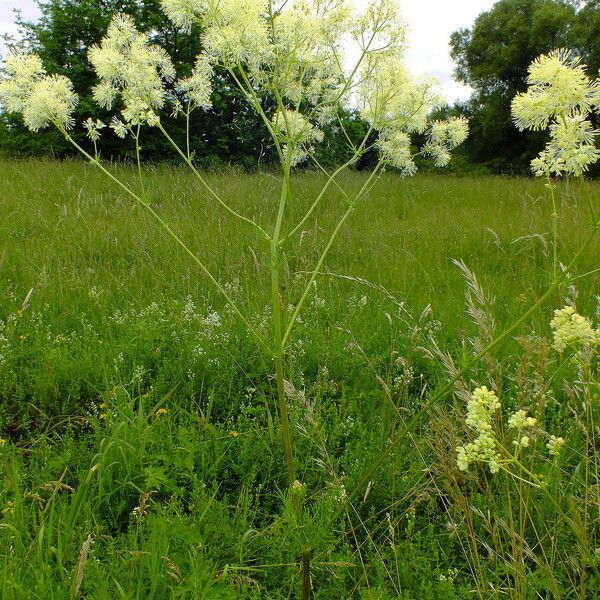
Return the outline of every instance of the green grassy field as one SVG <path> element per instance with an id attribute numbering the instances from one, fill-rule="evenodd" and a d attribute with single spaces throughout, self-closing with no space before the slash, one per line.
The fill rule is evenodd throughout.
<path id="1" fill-rule="evenodd" d="M 571 279 L 482 360 L 469 369 L 405 439 L 390 449 L 390 441 L 454 372 L 469 362 L 478 343 L 484 345 L 527 311 L 552 284 L 551 206 L 542 181 L 496 178 L 470 179 L 423 175 L 408 180 L 386 173 L 345 227 L 326 262 L 286 357 L 288 375 L 296 391 L 289 396 L 304 512 L 300 521 L 285 480 L 270 364 L 203 275 L 139 207 L 90 166 L 77 162 L 0 161 L 0 508 L 0 598 L 299 598 L 301 553 L 310 548 L 315 598 L 423 599 L 502 598 L 595 598 L 600 588 L 600 479 L 597 453 L 599 397 L 596 350 L 558 355 L 551 347 L 550 319 L 569 299 L 597 325 L 598 236 L 570 269 Z M 146 183 L 152 205 L 229 290 L 258 329 L 267 331 L 269 319 L 268 249 L 249 227 L 235 221 L 210 201 L 186 171 L 168 166 L 147 167 Z M 463 418 L 469 391 L 482 384 L 498 391 L 504 415 L 523 407 L 539 421 L 521 461 L 528 471 L 493 475 L 482 465 L 458 471 L 455 448 L 469 437 Z M 284 304 L 294 307 L 324 242 L 342 212 L 342 193 L 333 190 L 303 233 L 286 250 Z M 232 206 L 271 230 L 281 182 L 270 174 L 250 175 L 233 172 L 206 174 L 211 184 Z M 561 185 L 558 256 L 567 265 L 592 232 L 587 202 L 598 203 L 600 185 Z M 307 172 L 295 177 L 293 212 L 300 216 L 319 192 L 323 177 Z M 475 274 L 488 301 L 465 303 L 466 281 L 454 258 Z M 558 460 L 546 455 L 547 433 L 564 436 L 567 446 Z M 339 182 L 346 191 L 357 191 L 367 176 L 351 172 Z M 134 169 L 111 167 L 135 188 Z M 499 417 L 495 423 L 510 445 L 510 434 Z"/>

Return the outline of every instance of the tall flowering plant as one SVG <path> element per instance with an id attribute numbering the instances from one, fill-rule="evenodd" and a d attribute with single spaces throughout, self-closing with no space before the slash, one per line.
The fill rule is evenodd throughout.
<path id="1" fill-rule="evenodd" d="M 36 54 L 10 54 L 5 62 L 0 87 L 0 103 L 7 112 L 20 113 L 32 132 L 54 125 L 75 148 L 147 210 L 203 272 L 231 306 L 265 354 L 272 360 L 276 382 L 281 435 L 289 484 L 294 488 L 297 479 L 285 387 L 284 359 L 294 329 L 328 253 L 349 216 L 368 195 L 381 172 L 390 165 L 405 175 L 416 173 L 415 155 L 431 156 L 438 167 L 446 166 L 454 149 L 467 137 L 467 122 L 461 118 L 430 122 L 429 114 L 444 103 L 435 80 L 428 78 L 413 79 L 404 63 L 405 28 L 394 0 L 372 0 L 359 12 L 347 0 L 161 0 L 162 9 L 171 21 L 184 32 L 192 32 L 192 25 L 200 25 L 203 49 L 189 77 L 178 80 L 169 56 L 135 28 L 133 20 L 125 14 L 115 15 L 102 42 L 89 49 L 89 60 L 98 76 L 93 96 L 100 107 L 109 110 L 120 107 L 108 125 L 120 138 L 131 138 L 136 148 L 140 186 L 135 189 L 117 178 L 100 159 L 98 145 L 105 123 L 89 119 L 83 124 L 94 147 L 93 154 L 77 143 L 70 133 L 77 126 L 72 118 L 78 99 L 67 77 L 48 74 Z M 144 126 L 159 129 L 201 183 L 207 195 L 231 215 L 248 225 L 269 250 L 272 327 L 269 337 L 259 331 L 222 284 L 176 234 L 147 200 L 140 163 L 140 135 Z M 278 157 L 281 174 L 281 189 L 278 205 L 268 229 L 231 207 L 210 185 L 196 168 L 188 147 L 180 149 L 162 123 L 159 114 L 169 104 L 174 115 L 185 114 L 187 119 L 194 110 L 210 110 L 212 77 L 216 68 L 227 73 L 267 128 Z M 356 195 L 349 198 L 346 210 L 323 244 L 321 254 L 305 282 L 304 290 L 290 316 L 283 312 L 282 267 L 289 242 L 300 233 L 342 173 L 356 163 L 365 152 L 377 149 L 379 160 Z M 295 167 L 313 163 L 326 174 L 323 186 L 305 215 L 295 221 L 289 208 L 293 195 Z M 316 161 L 314 150 L 323 140 L 323 127 L 339 121 L 339 131 L 351 148 L 350 160 L 329 173 Z M 369 127 L 362 141 L 353 143 L 338 116 L 341 106 L 356 106 Z M 412 138 L 417 134 L 426 142 L 420 150 L 414 147 Z"/>
<path id="2" fill-rule="evenodd" d="M 21 113 L 25 123 L 33 132 L 53 125 L 85 156 L 145 207 L 202 268 L 275 364 L 283 444 L 290 485 L 296 478 L 284 385 L 284 355 L 295 323 L 305 304 L 319 270 L 345 221 L 369 192 L 383 169 L 390 164 L 408 176 L 416 172 L 415 155 L 431 156 L 439 167 L 448 164 L 451 151 L 467 138 L 467 123 L 463 118 L 429 122 L 428 115 L 443 103 L 436 82 L 430 78 L 412 79 L 403 61 L 405 30 L 394 0 L 372 0 L 361 13 L 344 0 L 161 0 L 162 8 L 170 20 L 185 33 L 200 24 L 203 48 L 189 77 L 178 80 L 167 52 L 151 44 L 147 37 L 136 30 L 133 20 L 125 14 L 115 15 L 102 42 L 89 49 L 89 59 L 98 78 L 93 97 L 101 108 L 122 107 L 109 124 L 118 137 L 134 139 L 139 154 L 140 129 L 145 126 L 159 129 L 202 183 L 207 193 L 227 211 L 252 227 L 270 247 L 273 324 L 270 340 L 260 334 L 221 284 L 173 232 L 147 201 L 140 170 L 141 194 L 119 180 L 100 161 L 97 143 L 106 124 L 88 119 L 84 124 L 95 150 L 93 155 L 78 144 L 69 133 L 77 125 L 72 118 L 78 99 L 68 78 L 47 73 L 37 55 L 11 53 L 5 62 L 0 87 L 0 101 L 6 112 Z M 194 165 L 192 156 L 176 144 L 160 121 L 159 112 L 170 103 L 175 114 L 210 109 L 212 75 L 216 67 L 226 70 L 266 126 L 278 155 L 282 176 L 280 201 L 270 231 L 232 208 L 214 191 Z M 286 319 L 282 312 L 281 268 L 287 242 L 302 230 L 336 179 L 374 145 L 379 151 L 379 161 L 329 237 L 292 315 Z M 353 152 L 349 161 L 327 176 L 324 186 L 307 213 L 296 223 L 290 222 L 289 204 L 293 191 L 293 168 L 314 161 L 314 149 L 323 139 L 323 126 L 338 120 L 339 108 L 350 103 L 358 107 L 369 128 L 363 140 L 356 145 L 346 136 Z M 426 142 L 418 152 L 413 149 L 411 135 L 424 134 Z M 346 50 L 353 45 L 359 50 L 353 63 L 348 59 Z"/>

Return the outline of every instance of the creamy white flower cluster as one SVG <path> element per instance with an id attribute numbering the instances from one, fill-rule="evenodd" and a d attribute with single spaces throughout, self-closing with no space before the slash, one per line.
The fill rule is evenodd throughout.
<path id="1" fill-rule="evenodd" d="M 110 109 L 118 96 L 122 97 L 124 104 L 123 116 L 126 122 L 135 125 L 145 123 L 156 126 L 158 119 L 154 111 L 163 107 L 166 99 L 165 82 L 175 78 L 175 70 L 168 55 L 163 49 L 149 44 L 147 37 L 137 31 L 132 18 L 127 15 L 117 15 L 113 19 L 101 44 L 90 48 L 89 59 L 100 81 L 94 88 L 94 98 L 100 106 Z"/>
<path id="2" fill-rule="evenodd" d="M 102 42 L 89 50 L 89 59 L 100 81 L 94 88 L 94 99 L 102 107 L 110 110 L 118 98 L 124 107 L 120 118 L 113 118 L 110 126 L 118 136 L 125 137 L 141 124 L 159 125 L 158 113 L 168 99 L 173 101 L 172 115 L 179 115 L 186 101 L 189 110 L 197 107 L 208 109 L 211 105 L 211 81 L 216 67 L 225 68 L 234 76 L 253 106 L 263 114 L 268 110 L 261 107 L 261 98 L 274 99 L 277 107 L 271 120 L 273 130 L 296 164 L 309 157 L 315 144 L 323 140 L 322 126 L 336 118 L 341 104 L 353 100 L 379 137 L 378 146 L 383 160 L 411 175 L 416 169 L 411 150 L 411 134 L 427 134 L 427 142 L 420 153 L 432 156 L 439 167 L 448 163 L 452 150 L 466 138 L 468 128 L 465 120 L 458 118 L 428 126 L 428 114 L 443 104 L 438 85 L 433 79 L 413 79 L 404 65 L 403 56 L 405 29 L 395 0 L 371 0 L 361 13 L 347 0 L 161 0 L 163 10 L 178 27 L 189 32 L 197 22 L 204 47 L 190 76 L 167 87 L 175 77 L 175 69 L 165 51 L 149 43 L 149 37 L 136 30 L 133 19 L 126 15 L 116 15 Z M 52 121 L 68 128 L 77 99 L 67 78 L 47 76 L 38 57 L 11 55 L 5 66 L 5 75 L 0 85 L 0 100 L 9 112 L 22 112 L 29 127 L 36 130 Z M 344 53 L 350 39 L 364 52 L 356 65 L 349 66 Z M 89 137 L 96 143 L 103 126 L 85 122 Z"/>
<path id="3" fill-rule="evenodd" d="M 405 29 L 395 0 L 371 0 L 362 12 L 357 12 L 347 0 L 281 0 L 277 2 L 262 0 L 162 0 L 163 10 L 177 26 L 189 31 L 194 23 L 201 25 L 204 45 L 203 64 L 235 69 L 242 64 L 248 75 L 247 85 L 272 92 L 284 102 L 273 119 L 279 122 L 281 113 L 302 114 L 313 126 L 309 129 L 304 122 L 300 130 L 311 133 L 311 143 L 323 139 L 316 129 L 335 117 L 341 101 L 354 94 L 364 117 L 380 135 L 378 146 L 384 160 L 411 175 L 416 169 L 411 152 L 410 134 L 427 132 L 427 118 L 431 110 L 443 104 L 437 83 L 433 79 L 412 80 L 402 60 Z M 454 119 L 446 123 L 434 123 L 423 152 L 434 157 L 439 167 L 448 163 L 451 151 L 466 138 L 468 128 L 464 119 Z M 354 40 L 365 55 L 357 68 L 348 68 L 343 54 L 349 40 Z M 295 164 L 306 158 L 310 144 L 293 149 Z M 294 142 L 286 141 L 283 135 L 282 141 L 293 147 Z"/>
<path id="4" fill-rule="evenodd" d="M 291 159 L 292 165 L 296 165 L 304 161 L 313 149 L 312 144 L 323 140 L 323 132 L 318 129 L 303 115 L 299 111 L 285 110 L 276 113 L 273 119 L 273 125 L 275 130 L 279 133 L 279 137 L 284 141 L 284 148 L 286 152 L 291 149 L 293 153 Z"/>
<path id="5" fill-rule="evenodd" d="M 203 31 L 203 43 L 206 55 L 210 57 L 211 62 L 233 62 L 252 60 L 263 54 L 268 47 L 267 22 L 266 17 L 269 11 L 270 2 L 266 0 L 161 0 L 162 9 L 170 20 L 184 31 L 190 31 L 194 23 L 201 24 Z"/>
<path id="6" fill-rule="evenodd" d="M 65 129 L 69 129 L 73 124 L 72 115 L 78 103 L 78 98 L 69 79 L 60 75 L 48 75 L 45 70 L 39 57 L 32 54 L 23 54 L 11 53 L 5 61 L 2 78 L 0 80 L 0 103 L 9 113 L 22 113 L 26 126 L 34 132 L 44 128 L 53 123 Z"/>
<path id="7" fill-rule="evenodd" d="M 463 142 L 468 134 L 468 124 L 465 118 L 453 118 L 444 122 L 436 120 L 429 129 L 428 116 L 431 111 L 442 106 L 444 102 L 436 80 L 428 78 L 414 80 L 410 75 L 399 52 L 388 52 L 368 59 L 362 76 L 363 82 L 358 93 L 362 117 L 373 126 L 380 134 L 378 146 L 383 156 L 388 163 L 398 168 L 406 175 L 411 175 L 417 170 L 411 150 L 411 133 L 427 133 L 427 141 L 420 153 L 433 157 L 437 166 L 444 166 L 451 160 L 450 152 Z"/>
<path id="8" fill-rule="evenodd" d="M 565 306 L 564 308 L 555 310 L 553 319 L 551 320 L 550 325 L 553 331 L 553 347 L 557 352 L 562 353 L 567 347 L 588 346 L 596 345 L 600 343 L 600 330 L 594 329 L 591 322 L 588 318 L 578 314 L 572 306 Z"/>
<path id="9" fill-rule="evenodd" d="M 423 155 L 433 157 L 436 167 L 444 167 L 451 161 L 451 151 L 455 149 L 465 141 L 468 136 L 468 122 L 466 118 L 462 117 L 451 117 L 446 121 L 437 121 L 433 122 L 427 136 L 427 141 L 422 150 Z"/>
<path id="10" fill-rule="evenodd" d="M 457 464 L 460 470 L 466 471 L 471 463 L 487 462 L 491 473 L 498 473 L 500 465 L 500 455 L 497 450 L 497 445 L 495 435 L 493 431 L 492 420 L 495 412 L 499 410 L 501 406 L 500 402 L 494 391 L 488 390 L 485 385 L 474 390 L 471 398 L 467 405 L 467 413 L 466 424 L 477 434 L 473 441 L 457 448 Z"/>
<path id="11" fill-rule="evenodd" d="M 193 106 L 207 110 L 212 106 L 211 94 L 212 90 L 212 85 L 213 69 L 210 63 L 201 55 L 197 60 L 190 77 L 180 80 L 177 86 L 178 90 L 184 94 Z"/>
<path id="12" fill-rule="evenodd" d="M 570 50 L 560 49 L 536 59 L 530 66 L 528 80 L 529 87 L 527 91 L 519 94 L 513 99 L 512 106 L 513 117 L 516 125 L 520 130 L 541 130 L 549 128 L 550 140 L 538 157 L 532 161 L 532 169 L 536 175 L 542 176 L 570 174 L 579 176 L 598 160 L 600 154 L 595 145 L 595 139 L 598 133 L 593 127 L 589 119 L 592 111 L 599 108 L 599 85 L 598 80 L 593 81 L 586 75 L 585 66 Z"/>
<path id="13" fill-rule="evenodd" d="M 488 464 L 490 472 L 494 474 L 498 472 L 502 464 L 507 464 L 515 460 L 517 450 L 530 447 L 533 438 L 531 430 L 539 423 L 536 418 L 528 416 L 526 411 L 522 409 L 515 410 L 508 418 L 507 423 L 508 429 L 515 432 L 515 438 L 512 443 L 515 448 L 515 457 L 502 458 L 498 450 L 503 448 L 498 443 L 496 434 L 493 427 L 493 421 L 494 415 L 501 407 L 500 401 L 494 391 L 489 390 L 484 385 L 474 390 L 471 398 L 467 405 L 467 416 L 464 423 L 475 432 L 474 440 L 456 448 L 457 454 L 457 466 L 462 471 L 467 471 L 469 466 L 474 463 L 480 462 Z M 550 438 L 546 445 L 550 456 L 557 457 L 565 443 L 564 438 L 541 432 Z"/>

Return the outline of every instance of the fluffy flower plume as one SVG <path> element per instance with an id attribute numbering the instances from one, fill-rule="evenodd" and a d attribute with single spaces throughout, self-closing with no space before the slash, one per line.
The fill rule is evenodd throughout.
<path id="1" fill-rule="evenodd" d="M 451 151 L 455 149 L 465 141 L 468 136 L 469 129 L 467 120 L 463 117 L 452 117 L 445 121 L 434 121 L 427 135 L 427 141 L 421 152 L 426 156 L 431 156 L 434 160 L 436 166 L 443 167 L 447 165 L 451 158 Z"/>
<path id="2" fill-rule="evenodd" d="M 410 151 L 410 134 L 426 132 L 428 114 L 443 103 L 436 82 L 431 79 L 413 80 L 403 63 L 402 56 L 405 39 L 405 29 L 395 0 L 371 0 L 361 13 L 356 11 L 348 0 L 281 0 L 272 3 L 265 0 L 162 0 L 162 7 L 169 18 L 182 29 L 189 30 L 194 22 L 202 26 L 204 47 L 200 65 L 222 65 L 236 71 L 242 64 L 248 79 L 244 82 L 257 90 L 267 90 L 280 100 L 279 112 L 273 119 L 279 120 L 281 111 L 299 115 L 300 106 L 308 122 L 321 126 L 334 119 L 341 103 L 353 96 L 360 105 L 363 116 L 380 134 L 379 148 L 386 161 L 410 175 L 416 170 Z M 440 167 L 448 162 L 451 150 L 464 140 L 467 129 L 464 120 L 458 119 L 434 126 L 431 139 L 424 151 L 432 155 Z M 205 84 L 206 78 L 204 69 L 199 75 L 184 81 L 180 89 L 187 93 L 186 85 L 194 83 L 202 98 L 194 101 L 201 106 L 208 104 Z M 365 54 L 357 66 L 348 65 L 343 52 L 352 39 Z M 322 137 L 315 127 L 308 143 L 299 144 L 294 150 L 295 162 L 302 160 L 307 154 L 298 148 L 309 148 Z"/>
<path id="3" fill-rule="evenodd" d="M 312 149 L 312 143 L 319 142 L 323 139 L 323 133 L 318 129 L 303 115 L 297 111 L 286 110 L 277 112 L 273 120 L 273 125 L 281 140 L 284 144 L 287 151 L 292 151 L 292 164 L 296 165 L 304 161 L 307 157 Z"/>
<path id="4" fill-rule="evenodd" d="M 37 131 L 48 126 L 52 122 L 66 129 L 73 125 L 72 114 L 78 104 L 78 97 L 69 78 L 59 75 L 47 75 L 38 56 L 22 54 L 10 53 L 4 67 L 4 76 L 0 83 L 0 102 L 8 112 L 22 113 L 25 124 L 31 131 Z"/>
<path id="5" fill-rule="evenodd" d="M 348 32 L 351 22 L 351 13 L 345 0 L 299 0 L 293 3 L 286 3 L 275 15 L 272 26 L 272 48 L 265 56 L 264 65 L 253 74 L 259 80 L 265 75 L 281 73 L 278 93 L 296 106 L 305 103 L 313 108 L 312 112 L 319 123 L 323 124 L 332 118 L 346 88 L 345 74 L 340 61 L 343 55 L 341 45 L 343 36 Z"/>
<path id="6" fill-rule="evenodd" d="M 553 346 L 556 351 L 561 353 L 568 347 L 597 344 L 600 340 L 600 332 L 594 329 L 589 319 L 577 313 L 574 308 L 570 306 L 563 307 L 565 308 L 555 310 L 553 319 L 551 320 L 550 325 L 553 331 Z"/>
<path id="7" fill-rule="evenodd" d="M 451 158 L 451 151 L 463 143 L 468 134 L 468 122 L 463 117 L 453 117 L 446 121 L 437 121 L 429 126 L 428 115 L 432 110 L 440 107 L 443 103 L 437 82 L 431 79 L 413 80 L 409 74 L 399 53 L 386 53 L 367 60 L 363 75 L 363 83 L 359 92 L 359 101 L 363 118 L 373 126 L 380 134 L 378 146 L 383 156 L 388 163 L 398 168 L 405 174 L 413 174 L 416 169 L 410 150 L 410 133 L 424 133 L 428 130 L 426 143 L 420 152 L 424 155 L 433 156 L 436 165 L 441 167 L 447 165 Z"/>
<path id="8" fill-rule="evenodd" d="M 36 54 L 20 54 L 11 52 L 5 62 L 3 70 L 5 75 L 0 83 L 0 101 L 7 112 L 14 113 L 22 113 L 24 100 L 28 97 L 36 83 L 43 79 L 46 74 L 41 60 Z"/>
<path id="9" fill-rule="evenodd" d="M 191 31 L 192 25 L 199 20 L 200 15 L 205 12 L 207 3 L 200 0 L 161 0 L 161 7 L 166 16 L 179 28 L 185 32 Z"/>
<path id="10" fill-rule="evenodd" d="M 189 102 L 195 106 L 206 110 L 212 106 L 211 93 L 212 89 L 211 84 L 213 73 L 212 67 L 203 57 L 199 57 L 192 72 L 191 76 L 178 82 L 178 89 L 187 96 Z"/>
<path id="11" fill-rule="evenodd" d="M 118 15 L 112 20 L 106 35 L 99 46 L 92 47 L 89 52 L 89 58 L 101 83 L 94 88 L 94 96 L 99 105 L 110 109 L 118 95 L 121 94 L 125 107 L 123 114 L 126 120 L 135 124 L 144 122 L 155 123 L 154 110 L 162 108 L 165 101 L 165 81 L 171 80 L 175 75 L 174 67 L 165 51 L 158 47 L 149 45 L 147 37 L 137 31 L 132 18 L 126 15 Z"/>
<path id="12" fill-rule="evenodd" d="M 600 154 L 594 144 L 598 132 L 594 130 L 589 120 L 589 115 L 593 108 L 598 108 L 598 81 L 593 81 L 586 75 L 585 66 L 570 50 L 561 49 L 539 57 L 530 65 L 528 80 L 529 87 L 527 91 L 516 96 L 512 103 L 512 112 L 516 126 L 521 130 L 540 130 L 550 128 L 550 140 L 545 149 L 532 163 L 532 169 L 537 176 L 570 174 L 579 176 L 598 160 Z"/>
<path id="13" fill-rule="evenodd" d="M 495 412 L 501 408 L 500 402 L 494 391 L 488 390 L 486 386 L 482 386 L 474 391 L 470 400 L 467 405 L 467 413 L 466 424 L 477 434 L 473 441 L 457 448 L 457 463 L 460 470 L 466 471 L 471 463 L 478 462 L 487 462 L 491 473 L 498 472 L 500 464 L 500 456 L 498 452 L 492 425 L 492 420 Z"/>
<path id="14" fill-rule="evenodd" d="M 266 19 L 270 3 L 266 0 L 161 0 L 161 6 L 167 17 L 178 27 L 184 31 L 190 31 L 193 24 L 198 23 L 204 28 L 203 39 L 206 55 L 213 62 L 235 62 L 253 60 L 262 55 L 268 46 L 267 25 Z"/>
<path id="15" fill-rule="evenodd" d="M 595 139 L 598 133 L 584 116 L 579 114 L 570 117 L 566 117 L 560 121 L 550 125 L 550 140 L 545 148 L 536 159 L 532 160 L 532 169 L 537 176 L 552 174 L 559 176 L 565 173 L 579 176 L 588 170 L 589 166 L 597 161 L 600 156 L 600 152 L 595 145 Z"/>

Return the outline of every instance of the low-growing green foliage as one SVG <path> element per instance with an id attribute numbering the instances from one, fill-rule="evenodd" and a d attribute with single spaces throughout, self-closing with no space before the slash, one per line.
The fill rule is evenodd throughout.
<path id="1" fill-rule="evenodd" d="M 422 175 L 410 180 L 386 173 L 331 252 L 285 359 L 299 484 L 290 488 L 283 474 L 272 367 L 233 312 L 148 216 L 92 167 L 78 162 L 1 162 L 0 333 L 0 598 L 297 598 L 302 570 L 297 557 L 311 547 L 314 598 L 592 598 L 599 585 L 598 408 L 597 359 L 594 349 L 552 348 L 552 311 L 570 301 L 595 323 L 597 273 L 597 240 L 572 267 L 569 287 L 563 286 L 488 357 L 471 368 L 407 438 L 388 452 L 388 442 L 423 405 L 423 399 L 470 361 L 474 351 L 522 315 L 550 286 L 553 276 L 550 208 L 543 182 L 494 178 L 469 179 Z M 261 332 L 269 327 L 268 244 L 248 243 L 252 230 L 205 199 L 190 174 L 158 165 L 144 173 L 151 204 L 204 261 Z M 501 403 L 497 439 L 512 444 L 505 418 L 519 408 L 538 421 L 520 462 L 535 478 L 517 470 L 492 475 L 485 464 L 458 470 L 456 449 L 473 436 L 463 419 L 471 391 L 484 385 L 495 390 Z M 290 310 L 303 290 L 301 276 L 314 265 L 323 244 L 321 232 L 335 226 L 343 209 L 342 194 L 332 190 L 318 217 L 288 248 L 283 283 Z M 273 175 L 206 174 L 226 203 L 266 225 L 280 183 Z M 599 189 L 571 183 L 558 189 L 560 260 L 567 264 L 591 231 L 586 198 L 595 198 Z M 293 208 L 301 216 L 322 187 L 324 177 L 308 172 L 297 176 Z M 356 193 L 368 176 L 352 171 L 339 183 L 349 194 Z M 548 454 L 546 433 L 565 438 L 565 447 L 557 458 Z M 126 166 L 110 167 L 135 188 L 137 173 Z M 362 479 L 384 455 L 385 460 L 363 486 Z M 294 510 L 295 497 L 306 509 Z"/>

